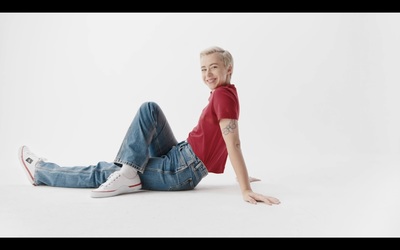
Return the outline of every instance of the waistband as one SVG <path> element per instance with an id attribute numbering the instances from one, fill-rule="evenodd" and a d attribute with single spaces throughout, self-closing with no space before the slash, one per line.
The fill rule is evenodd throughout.
<path id="1" fill-rule="evenodd" d="M 177 144 L 178 150 L 183 153 L 181 154 L 183 157 L 187 165 L 189 165 L 198 160 L 199 160 L 198 158 L 193 151 L 190 145 L 187 141 L 188 140 L 185 140 Z"/>
<path id="2" fill-rule="evenodd" d="M 175 146 L 178 146 L 188 144 L 187 140 L 184 140 L 180 142 Z"/>

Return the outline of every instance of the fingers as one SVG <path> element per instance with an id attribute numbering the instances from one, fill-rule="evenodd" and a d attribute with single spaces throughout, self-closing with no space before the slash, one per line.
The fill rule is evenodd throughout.
<path id="1" fill-rule="evenodd" d="M 272 197 L 267 197 L 267 199 L 271 205 L 277 205 L 281 203 L 279 199 Z"/>
<path id="2" fill-rule="evenodd" d="M 251 204 L 257 205 L 259 203 L 257 201 L 251 198 L 246 201 Z"/>
<path id="3" fill-rule="evenodd" d="M 269 196 L 265 196 L 260 194 L 253 193 L 252 196 L 250 193 L 250 199 L 248 200 L 250 203 L 255 204 L 252 202 L 250 202 L 251 200 L 255 201 L 255 203 L 259 202 L 262 202 L 268 205 L 277 205 L 281 203 L 280 200 L 274 197 Z"/>
<path id="4" fill-rule="evenodd" d="M 267 205 L 272 206 L 272 205 L 276 205 L 280 204 L 280 201 L 275 200 L 268 198 L 267 199 L 259 200 L 261 201 Z"/>
<path id="5" fill-rule="evenodd" d="M 260 181 L 262 180 L 254 177 L 249 176 L 249 182 L 253 182 Z"/>
<path id="6" fill-rule="evenodd" d="M 249 176 L 248 180 L 249 178 L 249 182 L 253 182 L 260 181 L 262 180 L 254 177 Z M 238 181 L 238 178 L 236 178 L 236 181 Z"/>

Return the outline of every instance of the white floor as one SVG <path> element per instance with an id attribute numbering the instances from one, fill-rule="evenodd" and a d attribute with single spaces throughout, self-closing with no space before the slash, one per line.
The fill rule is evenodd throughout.
<path id="1" fill-rule="evenodd" d="M 253 183 L 253 190 L 278 197 L 282 202 L 279 206 L 252 205 L 242 201 L 233 173 L 229 167 L 224 175 L 209 174 L 194 191 L 176 192 L 164 192 L 142 191 L 138 193 L 100 199 L 90 198 L 88 189 L 76 189 L 30 186 L 17 161 L 8 163 L 11 170 L 6 181 L 1 183 L 0 194 L 1 199 L 0 214 L 0 236 L 5 237 L 396 237 L 400 236 L 400 171 L 398 159 L 381 156 L 362 156 L 344 157 L 322 156 L 317 157 L 293 156 L 275 156 L 276 164 L 257 171 L 253 170 L 253 176 L 261 178 L 261 182 Z"/>

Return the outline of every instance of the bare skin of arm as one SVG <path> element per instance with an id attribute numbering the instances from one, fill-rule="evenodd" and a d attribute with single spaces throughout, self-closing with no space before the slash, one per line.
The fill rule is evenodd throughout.
<path id="1" fill-rule="evenodd" d="M 256 204 L 259 202 L 263 202 L 268 205 L 273 205 L 280 204 L 280 202 L 277 198 L 256 193 L 252 189 L 250 183 L 252 181 L 257 181 L 260 179 L 249 177 L 247 169 L 241 148 L 239 134 L 238 121 L 231 119 L 221 119 L 219 124 L 222 132 L 223 138 L 226 144 L 229 157 L 231 163 L 234 169 L 242 194 L 244 200 L 252 204 Z"/>

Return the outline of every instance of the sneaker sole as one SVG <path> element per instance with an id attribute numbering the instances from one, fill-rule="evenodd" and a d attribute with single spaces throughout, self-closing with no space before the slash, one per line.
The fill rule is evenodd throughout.
<path id="1" fill-rule="evenodd" d="M 21 164 L 24 169 L 24 171 L 25 173 L 32 185 L 37 185 L 34 182 L 34 178 L 28 167 L 27 167 L 23 158 L 23 154 L 24 148 L 27 146 L 23 146 L 19 148 L 18 157 Z"/>
<path id="2" fill-rule="evenodd" d="M 110 191 L 94 191 L 96 190 L 91 191 L 91 197 L 94 198 L 102 198 L 116 196 L 118 195 L 132 193 L 137 191 L 141 189 L 142 186 L 141 183 L 127 187 L 120 187 L 119 189 Z"/>

